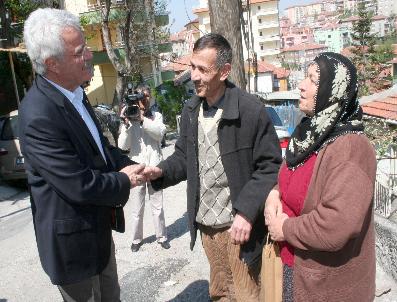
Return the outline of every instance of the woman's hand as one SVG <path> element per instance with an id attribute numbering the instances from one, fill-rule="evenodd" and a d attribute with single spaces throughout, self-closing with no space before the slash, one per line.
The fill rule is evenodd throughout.
<path id="1" fill-rule="evenodd" d="M 282 213 L 273 218 L 267 223 L 269 232 L 272 240 L 277 241 L 283 241 L 285 240 L 282 228 L 284 223 L 287 218 L 288 220 L 288 215 L 284 213 Z"/>
<path id="2" fill-rule="evenodd" d="M 278 188 L 278 186 L 275 186 L 270 192 L 267 199 L 265 203 L 265 207 L 264 211 L 265 221 L 266 225 L 269 225 L 269 221 L 276 217 L 278 215 L 282 213 L 282 205 Z"/>

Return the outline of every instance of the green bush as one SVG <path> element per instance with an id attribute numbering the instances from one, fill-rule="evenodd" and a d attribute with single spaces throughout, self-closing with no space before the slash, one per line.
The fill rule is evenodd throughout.
<path id="1" fill-rule="evenodd" d="M 185 90 L 183 86 L 174 86 L 173 81 L 167 81 L 162 84 L 161 90 L 166 92 L 162 94 L 161 91 L 155 90 L 151 91 L 154 97 L 164 118 L 164 122 L 172 129 L 176 129 L 176 116 L 181 114 L 182 109 L 184 104 L 184 100 L 188 98 Z"/>

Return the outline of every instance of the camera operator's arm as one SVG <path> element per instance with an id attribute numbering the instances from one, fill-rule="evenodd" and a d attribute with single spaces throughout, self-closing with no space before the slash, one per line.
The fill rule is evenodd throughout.
<path id="1" fill-rule="evenodd" d="M 142 126 L 144 131 L 148 133 L 152 138 L 159 142 L 160 142 L 166 131 L 166 127 L 163 122 L 163 118 L 161 113 L 157 112 L 153 112 L 153 118 L 147 117 L 143 117 L 143 121 Z"/>
<path id="2" fill-rule="evenodd" d="M 131 127 L 130 121 L 126 118 L 124 114 L 126 107 L 125 107 L 121 110 L 120 117 L 122 121 L 120 128 L 120 133 L 118 139 L 118 147 L 123 150 L 129 150 L 131 146 Z"/>

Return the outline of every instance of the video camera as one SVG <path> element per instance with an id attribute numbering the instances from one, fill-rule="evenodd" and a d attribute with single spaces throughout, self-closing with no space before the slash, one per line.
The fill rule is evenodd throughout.
<path id="1" fill-rule="evenodd" d="M 127 86 L 127 91 L 123 99 L 123 103 L 125 104 L 126 108 L 124 115 L 128 118 L 134 120 L 134 119 L 138 119 L 140 117 L 140 113 L 139 102 L 145 98 L 144 94 L 138 92 L 133 90 L 132 88 L 132 84 L 130 82 Z"/>

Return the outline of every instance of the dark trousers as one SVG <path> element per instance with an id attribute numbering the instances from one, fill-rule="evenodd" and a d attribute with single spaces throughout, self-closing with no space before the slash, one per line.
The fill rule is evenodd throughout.
<path id="1" fill-rule="evenodd" d="M 111 252 L 109 262 L 103 271 L 99 274 L 74 284 L 58 286 L 59 291 L 60 291 L 64 301 L 69 302 L 120 302 L 120 287 L 118 281 L 117 269 L 115 255 L 115 246 L 112 238 L 111 245 Z"/>

